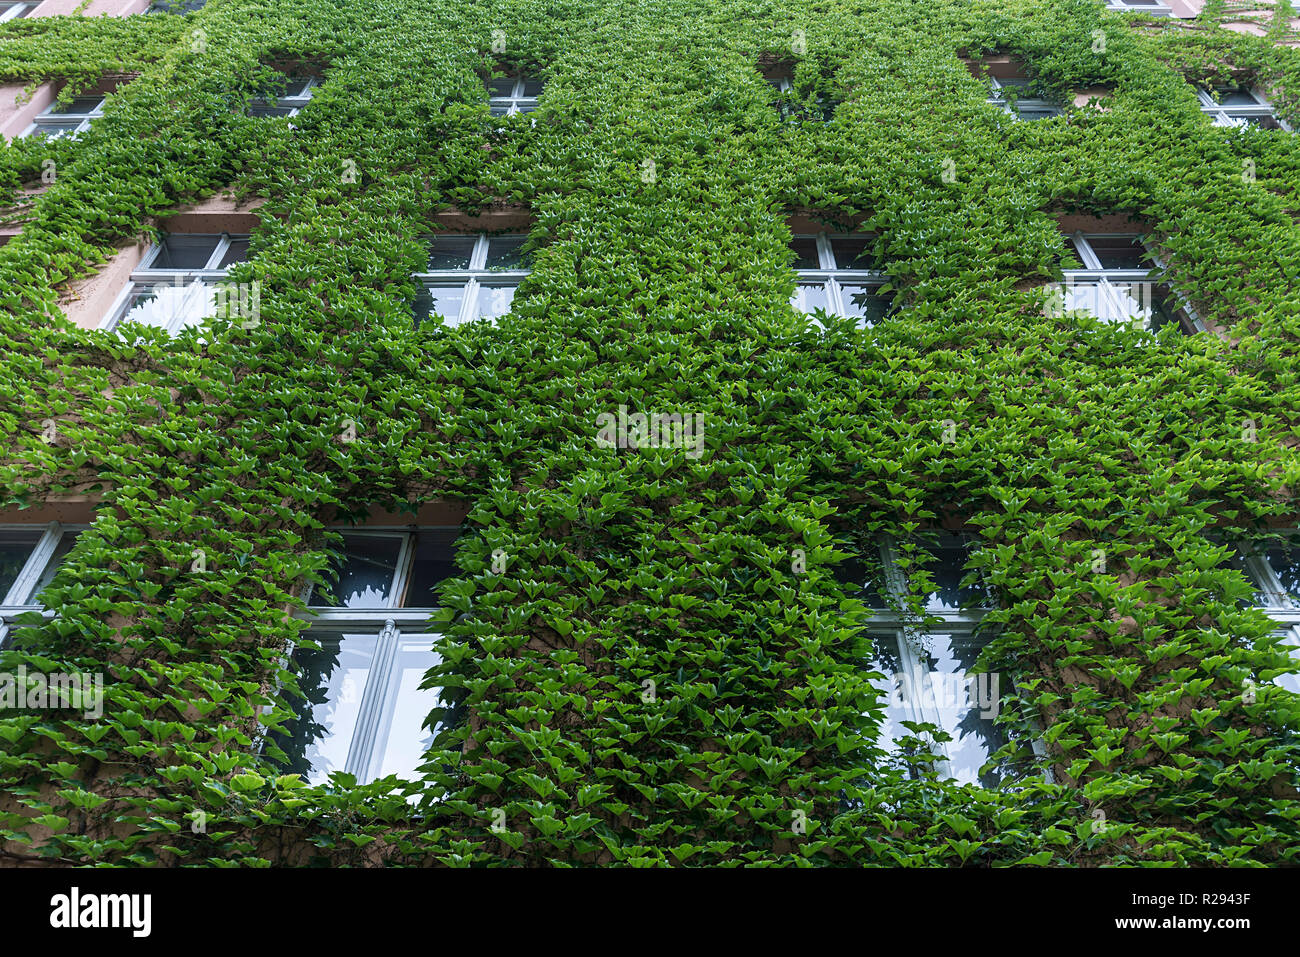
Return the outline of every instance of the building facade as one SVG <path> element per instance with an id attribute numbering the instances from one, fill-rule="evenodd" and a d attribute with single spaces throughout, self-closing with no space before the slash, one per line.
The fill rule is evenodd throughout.
<path id="1" fill-rule="evenodd" d="M 0 864 L 910 866 L 1291 865 L 1300 851 L 1300 456 L 1300 51 L 1290 4 L 993 0 L 839 8 L 803 2 L 390 4 L 97 3 L 42 3 L 0 3 L 0 381 L 0 488 Z"/>

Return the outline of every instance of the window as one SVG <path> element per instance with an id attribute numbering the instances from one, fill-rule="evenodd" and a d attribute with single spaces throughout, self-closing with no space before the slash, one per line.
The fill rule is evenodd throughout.
<path id="1" fill-rule="evenodd" d="M 811 107 L 800 97 L 795 88 L 791 72 L 788 68 L 765 74 L 765 80 L 777 93 L 776 107 L 781 118 L 787 122 L 796 122 L 806 120 L 826 122 L 832 118 L 837 104 L 828 100 L 820 94 L 816 94 Z"/>
<path id="2" fill-rule="evenodd" d="M 1215 126 L 1226 127 L 1241 127 L 1251 125 L 1266 129 L 1282 129 L 1290 132 L 1290 127 L 1277 118 L 1271 105 L 1257 92 L 1245 86 L 1216 87 L 1211 90 L 1203 88 L 1197 90 L 1197 94 L 1203 112 L 1211 117 Z"/>
<path id="3" fill-rule="evenodd" d="M 0 646 L 4 645 L 15 626 L 13 619 L 16 615 L 42 610 L 38 600 L 41 593 L 52 580 L 59 566 L 73 545 L 82 527 L 52 522 L 46 525 L 0 525 Z"/>
<path id="4" fill-rule="evenodd" d="M 75 97 L 65 104 L 54 103 L 36 116 L 23 135 L 55 139 L 63 137 L 75 138 L 78 134 L 88 129 L 92 120 L 101 115 L 105 100 L 101 94 Z"/>
<path id="5" fill-rule="evenodd" d="M 486 81 L 489 97 L 489 108 L 492 116 L 508 116 L 524 113 L 530 113 L 538 108 L 538 102 L 543 86 L 542 81 L 529 78 L 521 74 L 492 78 Z"/>
<path id="6" fill-rule="evenodd" d="M 319 85 L 319 81 L 311 77 L 285 77 L 285 87 L 283 92 L 279 93 L 268 91 L 265 95 L 252 97 L 249 101 L 246 114 L 251 117 L 283 116 L 288 117 L 294 116 L 311 99 L 313 89 Z"/>
<path id="7" fill-rule="evenodd" d="M 247 260 L 249 245 L 248 235 L 173 233 L 152 246 L 130 278 L 130 282 L 112 306 L 101 328 L 108 332 L 126 323 L 136 322 L 161 328 L 172 334 L 200 323 L 203 318 L 213 314 L 214 286 L 223 280 L 229 265 Z"/>
<path id="8" fill-rule="evenodd" d="M 1141 12 L 1158 16 L 1172 16 L 1172 9 L 1165 3 L 1160 0 L 1107 0 L 1107 9 L 1123 12 Z"/>
<path id="9" fill-rule="evenodd" d="M 990 77 L 992 90 L 988 102 L 1009 113 L 1013 113 L 1020 120 L 1039 120 L 1058 115 L 1062 112 L 1059 103 L 1049 99 L 1033 95 L 1033 81 L 1025 77 L 995 77 Z M 1011 100 L 1003 94 L 1004 90 L 1010 90 L 1014 94 Z"/>
<path id="10" fill-rule="evenodd" d="M 275 740 L 288 757 L 287 768 L 315 784 L 326 782 L 331 771 L 350 773 L 363 783 L 391 774 L 413 776 L 436 734 L 421 727 L 429 713 L 441 704 L 437 690 L 418 688 L 428 670 L 439 662 L 427 619 L 436 607 L 434 585 L 455 572 L 452 547 L 456 528 L 422 528 L 414 531 L 372 530 L 344 532 L 341 554 L 333 565 L 330 584 L 309 597 L 311 626 L 291 654 L 303 698 L 289 703 L 297 716 Z"/>
<path id="11" fill-rule="evenodd" d="M 1008 739 L 995 722 L 1001 696 L 1007 690 L 999 675 L 970 673 L 991 635 L 980 627 L 990 596 L 982 585 L 963 584 L 972 541 L 963 535 L 942 533 L 923 546 L 934 560 L 925 566 L 936 588 L 926 597 L 926 626 L 904 618 L 901 611 L 908 593 L 908 576 L 900 564 L 901 552 L 891 539 L 879 543 L 879 582 L 863 581 L 868 573 L 861 563 L 848 563 L 843 570 L 855 584 L 862 584 L 864 599 L 876 609 L 867 629 L 873 645 L 873 666 L 885 676 L 875 682 L 887 702 L 878 746 L 897 755 L 901 738 L 912 734 L 901 725 L 903 721 L 932 723 L 951 735 L 953 740 L 942 744 L 931 742 L 931 749 L 942 757 L 937 771 L 962 783 L 996 786 L 1008 772 L 1000 766 L 981 770 Z"/>
<path id="12" fill-rule="evenodd" d="M 450 326 L 483 319 L 495 320 L 509 313 L 517 287 L 529 271 L 523 247 L 527 239 L 525 234 L 445 233 L 432 237 L 425 271 L 415 276 L 420 288 L 414 306 L 416 324 L 438 315 Z"/>
<path id="13" fill-rule="evenodd" d="M 1278 626 L 1277 634 L 1292 648 L 1294 656 L 1300 659 L 1300 531 L 1292 530 L 1279 539 L 1257 546 L 1243 546 L 1233 565 L 1243 571 L 1256 587 L 1255 606 L 1261 608 Z M 1300 675 L 1289 674 L 1277 677 L 1277 683 L 1295 693 L 1300 693 Z"/>
<path id="14" fill-rule="evenodd" d="M 1084 265 L 1082 269 L 1065 269 L 1063 287 L 1054 290 L 1053 310 L 1082 311 L 1108 322 L 1136 323 L 1153 332 L 1169 324 L 1180 325 L 1174 308 L 1158 284 L 1148 279 L 1153 266 L 1141 236 L 1133 233 L 1084 233 L 1079 231 L 1066 239 Z M 1200 328 L 1193 317 L 1192 326 Z"/>
<path id="15" fill-rule="evenodd" d="M 27 16 L 39 5 L 40 0 L 29 2 L 0 2 L 0 22 L 3 22 Z"/>
<path id="16" fill-rule="evenodd" d="M 200 10 L 205 4 L 207 0 L 154 0 L 145 12 L 150 13 L 162 13 L 183 14 Z"/>
<path id="17" fill-rule="evenodd" d="M 796 290 L 790 304 L 798 311 L 813 317 L 813 324 L 824 329 L 820 320 L 815 318 L 818 312 L 857 319 L 858 328 L 868 328 L 887 315 L 891 302 L 878 291 L 888 280 L 888 275 L 871 259 L 870 248 L 875 236 L 864 233 L 847 234 L 822 232 L 815 234 L 794 234 L 790 244 L 795 253 Z"/>

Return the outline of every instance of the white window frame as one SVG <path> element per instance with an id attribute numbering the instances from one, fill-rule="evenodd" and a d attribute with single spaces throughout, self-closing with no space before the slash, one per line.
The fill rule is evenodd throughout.
<path id="1" fill-rule="evenodd" d="M 42 525 L 21 524 L 17 523 L 0 525 L 0 529 L 8 532 L 21 531 L 30 532 L 40 529 L 41 533 L 15 581 L 6 593 L 0 596 L 0 647 L 4 646 L 12 629 L 15 616 L 33 612 L 41 612 L 48 618 L 54 617 L 54 613 L 45 609 L 36 599 L 35 590 L 41 579 L 49 568 L 52 559 L 65 535 L 75 536 L 89 526 L 77 524 L 67 524 L 53 521 Z"/>
<path id="2" fill-rule="evenodd" d="M 821 329 L 825 326 L 812 313 L 802 310 L 799 305 L 800 289 L 821 287 L 825 294 L 828 313 L 844 318 L 850 317 L 843 285 L 868 285 L 873 295 L 878 295 L 879 288 L 889 282 L 889 275 L 885 270 L 841 267 L 836 262 L 831 239 L 846 238 L 859 239 L 868 234 L 856 233 L 832 233 L 823 231 L 818 233 L 794 233 L 790 239 L 816 239 L 819 267 L 815 269 L 796 269 L 796 288 L 790 302 L 792 308 L 809 317 L 812 324 Z M 875 324 L 860 317 L 856 326 L 861 329 L 870 328 Z"/>
<path id="3" fill-rule="evenodd" d="M 1120 290 L 1140 283 L 1142 288 L 1154 290 L 1157 283 L 1150 279 L 1151 271 L 1163 269 L 1163 265 L 1153 254 L 1153 266 L 1146 269 L 1106 269 L 1089 243 L 1091 239 L 1126 239 L 1142 241 L 1143 248 L 1150 252 L 1142 234 L 1134 232 L 1098 233 L 1079 230 L 1068 236 L 1068 240 L 1083 264 L 1083 268 L 1062 270 L 1067 285 L 1075 289 L 1095 289 L 1094 304 L 1097 308 L 1074 305 L 1071 311 L 1084 311 L 1106 322 L 1140 324 L 1141 328 L 1150 330 L 1155 317 L 1154 302 L 1146 314 L 1131 315 L 1128 311 L 1128 304 L 1133 299 Z M 1185 314 L 1194 331 L 1203 332 L 1205 327 L 1185 300 L 1173 293 L 1166 301 L 1180 327 L 1186 328 L 1177 313 Z"/>
<path id="4" fill-rule="evenodd" d="M 23 131 L 22 136 L 30 136 L 50 130 L 58 130 L 70 138 L 75 138 L 90 127 L 92 121 L 102 115 L 106 94 L 85 94 L 85 98 L 98 97 L 98 102 L 91 111 L 77 113 L 55 112 L 59 105 L 57 101 L 51 104 L 33 119 L 32 123 Z M 67 127 L 75 120 L 75 126 Z"/>
<path id="5" fill-rule="evenodd" d="M 155 268 L 153 264 L 162 252 L 162 241 L 152 245 L 113 302 L 99 327 L 101 331 L 110 332 L 116 330 L 126 316 L 133 295 L 147 288 L 172 287 L 185 290 L 175 316 L 162 327 L 171 336 L 190 326 L 197 325 L 214 314 L 216 305 L 210 299 L 215 293 L 213 287 L 227 276 L 229 267 L 222 268 L 217 265 L 224 258 L 233 241 L 249 239 L 249 234 L 211 233 L 175 233 L 176 236 L 219 237 L 214 250 L 203 267 L 190 269 L 173 269 Z"/>
<path id="6" fill-rule="evenodd" d="M 306 593 L 308 607 L 294 616 L 310 623 L 303 636 L 314 641 L 374 636 L 377 645 L 370 661 L 344 766 L 332 770 L 354 775 L 363 784 L 378 778 L 396 707 L 401 674 L 400 662 L 404 653 L 425 649 L 436 658 L 431 646 L 440 635 L 431 629 L 429 620 L 439 606 L 403 606 L 399 604 L 409 582 L 415 555 L 415 536 L 423 532 L 447 531 L 454 526 L 349 526 L 332 528 L 337 532 L 385 538 L 400 538 L 401 544 L 386 599 L 376 606 L 351 608 L 310 604 L 311 590 Z M 280 663 L 290 669 L 297 643 L 291 643 Z"/>
<path id="7" fill-rule="evenodd" d="M 321 80 L 317 77 L 297 75 L 285 75 L 287 86 L 305 82 L 302 93 L 293 95 L 285 94 L 274 96 L 254 96 L 249 99 L 247 109 L 260 108 L 267 109 L 288 107 L 289 111 L 283 116 L 294 117 L 312 98 L 314 90 L 320 86 Z M 261 118 L 275 118 L 273 117 L 257 117 Z"/>
<path id="8" fill-rule="evenodd" d="M 490 269 L 486 266 L 490 241 L 508 236 L 521 236 L 527 239 L 528 233 L 465 233 L 446 232 L 424 237 L 426 248 L 437 236 L 475 236 L 476 240 L 472 250 L 468 267 L 461 269 L 426 270 L 415 274 L 413 278 L 424 290 L 461 288 L 465 291 L 457 317 L 443 317 L 447 327 L 453 327 L 477 320 L 479 297 L 483 289 L 511 288 L 517 296 L 519 287 L 530 272 L 530 268 L 512 269 Z M 428 317 L 417 316 L 419 322 L 424 323 Z"/>
<path id="9" fill-rule="evenodd" d="M 1141 3 L 1134 0 L 1106 0 L 1108 10 L 1120 12 L 1141 12 L 1156 16 L 1173 16 L 1172 8 L 1163 2 Z"/>
<path id="10" fill-rule="evenodd" d="M 1292 132 L 1292 127 L 1277 116 L 1275 110 L 1265 97 L 1255 88 L 1243 85 L 1239 87 L 1216 87 L 1212 90 L 1203 87 L 1197 88 L 1196 92 L 1202 111 L 1211 118 L 1215 127 L 1243 127 L 1248 125 L 1250 119 L 1272 119 L 1283 131 Z M 1215 99 L 1215 94 L 1244 92 L 1256 100 L 1256 105 L 1225 105 Z"/>
<path id="11" fill-rule="evenodd" d="M 25 17 L 38 7 L 41 0 L 19 0 L 19 2 L 0 2 L 0 23 Z"/>
<path id="12" fill-rule="evenodd" d="M 1040 97 L 1018 96 L 1014 105 L 1002 95 L 1001 90 L 1009 88 L 1027 88 L 1031 81 L 1025 77 L 1006 77 L 1001 79 L 990 75 L 991 92 L 987 102 L 1009 114 L 1017 121 L 1027 121 L 1021 109 L 1051 110 L 1049 114 L 1040 119 L 1048 119 L 1063 114 L 1062 104 Z"/>
<path id="13" fill-rule="evenodd" d="M 501 95 L 493 94 L 489 87 L 489 110 L 505 106 L 505 113 L 493 113 L 494 116 L 512 116 L 524 113 L 530 113 L 539 108 L 540 96 L 524 96 L 525 84 L 531 82 L 540 82 L 523 73 L 513 74 L 514 82 L 510 95 Z M 488 78 L 488 82 L 494 80 L 509 79 L 510 76 Z"/>
<path id="14" fill-rule="evenodd" d="M 1248 577 L 1262 595 L 1263 600 L 1253 606 L 1264 612 L 1277 626 L 1276 632 L 1292 650 L 1292 656 L 1300 660 L 1300 596 L 1292 596 L 1284 588 L 1280 579 L 1265 557 L 1264 551 L 1250 544 L 1240 544 L 1236 546 L 1239 560 Z M 1300 674 L 1288 675 L 1290 682 L 1300 688 Z M 1292 536 L 1300 533 L 1298 529 L 1282 529 L 1282 534 Z"/>

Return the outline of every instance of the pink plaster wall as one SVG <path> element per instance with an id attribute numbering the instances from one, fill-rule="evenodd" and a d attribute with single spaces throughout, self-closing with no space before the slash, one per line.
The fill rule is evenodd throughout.
<path id="1" fill-rule="evenodd" d="M 56 94 L 55 84 L 49 83 L 40 85 L 29 100 L 25 99 L 25 83 L 0 85 L 0 135 L 8 140 L 20 135 L 31 123 L 34 117 L 52 103 Z"/>

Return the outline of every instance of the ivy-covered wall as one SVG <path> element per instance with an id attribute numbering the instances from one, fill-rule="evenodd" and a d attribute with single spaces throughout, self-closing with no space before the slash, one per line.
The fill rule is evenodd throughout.
<path id="1" fill-rule="evenodd" d="M 15 141 L 0 149 L 0 185 L 11 202 L 54 161 L 55 177 L 0 255 L 0 420 L 6 440 L 0 482 L 8 508 L 95 494 L 96 516 L 43 600 L 59 614 L 0 656 L 0 671 L 107 671 L 104 717 L 44 711 L 0 713 L 3 863 L 469 865 L 1285 865 L 1300 849 L 1296 696 L 1270 683 L 1294 666 L 1215 543 L 1293 518 L 1300 475 L 1300 139 L 1281 131 L 1212 129 L 1189 82 L 1243 75 L 1269 89 L 1282 117 L 1300 124 L 1300 53 L 1214 24 L 1113 16 L 1091 0 L 782 0 L 536 0 L 525 2 L 211 0 L 194 15 L 23 19 L 0 25 L 0 80 L 88 86 L 107 74 L 137 73 L 78 141 Z M 469 717 L 439 739 L 412 801 L 391 782 L 311 788 L 259 755 L 260 733 L 288 718 L 283 651 L 301 628 L 299 588 L 328 565 L 327 523 L 436 500 L 466 504 L 456 577 L 443 585 L 445 665 L 430 677 Z M 867 604 L 836 572 L 882 533 L 909 539 L 941 525 L 977 531 L 987 545 L 974 561 L 1000 601 L 983 667 L 1006 675 L 1002 716 L 1014 741 L 1043 740 L 1023 779 L 993 791 L 912 776 L 874 745 L 883 706 L 862 634 Z M 261 282 L 261 324 L 122 337 L 74 328 L 59 312 L 59 295 L 159 217 L 226 188 L 264 198 L 251 259 L 231 279 Z M 1169 276 L 1211 332 L 1150 334 L 1044 310 L 1037 286 L 1060 274 L 1062 214 L 1133 215 L 1161 245 Z M 413 329 L 410 305 L 434 214 L 524 204 L 532 214 L 533 271 L 501 322 Z M 865 219 L 888 262 L 899 310 L 867 331 L 846 320 L 819 332 L 791 308 L 790 214 Z M 1016 124 L 960 58 L 1011 53 L 1059 92 L 1106 86 L 1104 106 Z M 599 447 L 596 420 L 620 408 L 702 415 L 705 452 Z M 320 69 L 325 82 L 292 124 L 241 112 L 272 66 Z M 482 75 L 496 63 L 526 67 L 547 81 L 536 119 L 489 120 Z M 758 63 L 794 61 L 796 89 L 840 101 L 829 123 L 783 121 Z"/>

